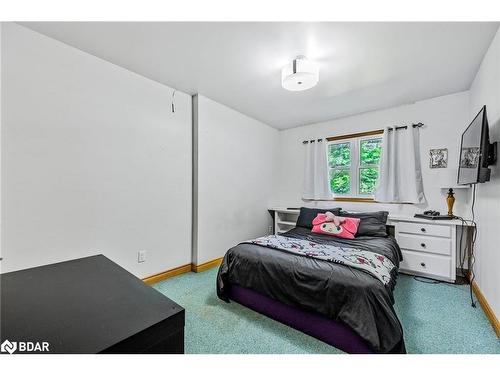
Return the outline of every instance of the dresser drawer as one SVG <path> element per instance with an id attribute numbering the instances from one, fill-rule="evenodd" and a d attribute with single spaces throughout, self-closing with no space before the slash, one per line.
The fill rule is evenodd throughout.
<path id="1" fill-rule="evenodd" d="M 421 234 L 433 236 L 443 237 L 450 238 L 451 236 L 451 229 L 449 226 L 432 224 L 421 223 L 399 222 L 397 225 L 397 230 L 402 233 Z"/>
<path id="2" fill-rule="evenodd" d="M 432 253 L 446 255 L 451 255 L 451 248 L 452 244 L 450 239 L 438 237 L 434 237 L 421 235 L 405 234 L 400 233 L 395 237 L 401 249 L 406 249 L 413 250 L 421 252 Z"/>
<path id="3" fill-rule="evenodd" d="M 438 255 L 420 253 L 404 250 L 402 250 L 403 260 L 400 264 L 400 270 L 413 272 L 430 276 L 436 276 L 440 278 L 452 279 L 451 270 L 451 259 L 452 258 Z"/>

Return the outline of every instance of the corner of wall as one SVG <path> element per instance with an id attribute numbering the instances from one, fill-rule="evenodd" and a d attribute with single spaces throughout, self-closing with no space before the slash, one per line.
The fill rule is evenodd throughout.
<path id="1" fill-rule="evenodd" d="M 198 94 L 192 95 L 192 169 L 192 226 L 191 230 L 192 238 L 191 261 L 192 264 L 197 265 L 198 263 L 198 187 Z"/>

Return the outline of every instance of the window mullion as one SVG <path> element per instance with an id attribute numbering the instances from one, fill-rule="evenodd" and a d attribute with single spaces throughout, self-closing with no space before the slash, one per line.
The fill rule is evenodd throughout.
<path id="1" fill-rule="evenodd" d="M 351 166 L 350 171 L 351 179 L 350 177 L 351 183 L 351 196 L 356 197 L 358 196 L 358 180 L 359 158 L 359 140 L 356 139 L 351 141 Z"/>

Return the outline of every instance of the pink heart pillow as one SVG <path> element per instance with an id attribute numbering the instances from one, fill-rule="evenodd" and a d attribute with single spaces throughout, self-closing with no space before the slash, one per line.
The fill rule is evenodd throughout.
<path id="1" fill-rule="evenodd" d="M 327 221 L 332 219 L 325 214 L 318 214 L 312 223 L 313 225 L 312 232 L 343 238 L 354 239 L 357 232 L 360 221 L 359 218 L 342 217 L 336 216 L 334 221 Z"/>

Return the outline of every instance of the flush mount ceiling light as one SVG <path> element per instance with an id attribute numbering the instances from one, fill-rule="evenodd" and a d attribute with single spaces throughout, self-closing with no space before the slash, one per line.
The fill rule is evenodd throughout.
<path id="1" fill-rule="evenodd" d="M 316 64 L 308 59 L 304 56 L 297 56 L 291 63 L 282 68 L 282 88 L 292 91 L 301 91 L 309 89 L 315 86 L 319 81 L 319 70 Z"/>

